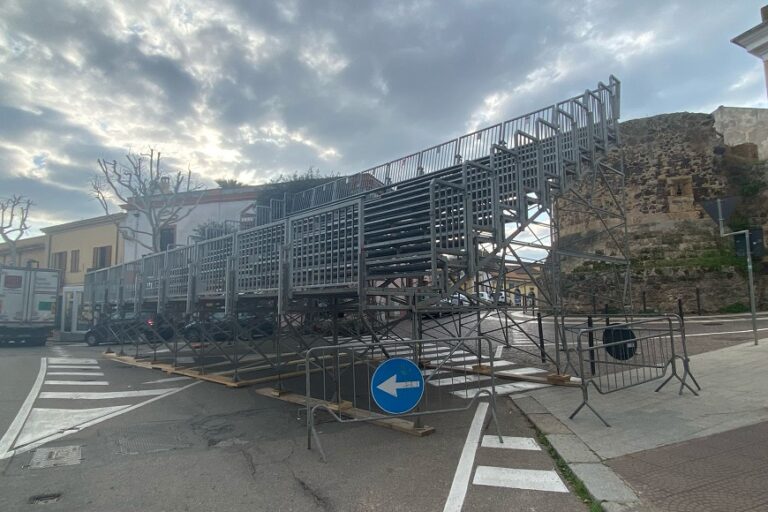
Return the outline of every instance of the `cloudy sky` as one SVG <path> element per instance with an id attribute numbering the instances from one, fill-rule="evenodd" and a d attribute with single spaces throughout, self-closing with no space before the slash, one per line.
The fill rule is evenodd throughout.
<path id="1" fill-rule="evenodd" d="M 169 163 L 194 170 L 203 181 L 229 176 L 255 185 L 278 175 L 315 167 L 325 172 L 352 173 L 577 94 L 614 74 L 622 80 L 623 120 L 676 111 L 712 112 L 718 105 L 767 107 L 761 62 L 728 41 L 759 22 L 762 1 L 559 1 L 489 0 L 335 1 L 177 0 L 129 1 L 0 0 L 0 196 L 23 193 L 37 203 L 31 220 L 35 228 L 102 214 L 97 202 L 90 197 L 87 184 L 99 157 L 120 159 L 127 149 L 144 150 L 151 146 L 163 152 Z"/>

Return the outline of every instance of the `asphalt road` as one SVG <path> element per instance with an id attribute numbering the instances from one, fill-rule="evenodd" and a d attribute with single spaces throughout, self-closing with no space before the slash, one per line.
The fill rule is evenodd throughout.
<path id="1" fill-rule="evenodd" d="M 103 347 L 59 345 L 42 348 L 6 348 L 0 355 L 0 510 L 100 511 L 224 511 L 385 510 L 389 511 L 492 510 L 586 510 L 585 506 L 566 488 L 553 469 L 553 460 L 532 441 L 534 434 L 526 420 L 501 396 L 498 401 L 501 435 L 514 437 L 502 449 L 483 437 L 494 432 L 489 416 L 474 406 L 462 412 L 431 416 L 423 422 L 436 428 L 435 434 L 420 438 L 366 424 L 338 424 L 325 417 L 318 430 L 329 461 L 323 464 L 317 451 L 306 449 L 306 419 L 298 406 L 258 395 L 253 388 L 231 389 L 215 384 L 168 377 L 162 372 L 124 365 L 102 357 Z M 469 403 L 454 397 L 455 405 Z"/>
<path id="2" fill-rule="evenodd" d="M 423 421 L 437 431 L 422 439 L 368 424 L 338 424 L 326 416 L 317 428 L 329 460 L 323 464 L 317 450 L 307 450 L 306 419 L 300 407 L 257 394 L 254 388 L 233 389 L 118 363 L 103 357 L 104 347 L 59 344 L 46 347 L 0 348 L 0 510 L 103 511 L 157 510 L 162 511 L 346 510 L 429 511 L 452 510 L 587 510 L 563 484 L 546 452 L 537 449 L 532 428 L 504 396 L 497 399 L 501 435 L 511 437 L 503 449 L 495 445 L 490 417 L 473 406 L 465 411 L 430 416 Z M 693 353 L 752 340 L 748 315 L 687 318 L 688 349 Z M 430 391 L 444 394 L 449 407 L 465 407 L 469 402 L 451 395 L 451 383 Z M 768 337 L 768 314 L 759 318 L 760 337 Z M 505 359 L 516 358 L 515 351 L 504 350 Z"/>

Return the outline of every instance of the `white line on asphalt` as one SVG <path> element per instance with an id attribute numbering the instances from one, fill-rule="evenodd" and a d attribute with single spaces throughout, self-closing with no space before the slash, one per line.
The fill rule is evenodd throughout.
<path id="1" fill-rule="evenodd" d="M 525 382 L 518 382 L 494 386 L 496 394 L 502 396 L 517 392 L 530 390 L 550 386 L 547 384 Z M 481 388 L 455 391 L 451 392 L 454 396 L 467 399 L 472 398 L 483 390 L 491 392 L 491 387 L 485 387 Z"/>
<path id="2" fill-rule="evenodd" d="M 490 376 L 470 375 L 455 376 L 432 380 L 426 381 L 430 384 L 434 386 L 450 386 L 454 385 L 465 384 L 469 382 L 477 382 L 481 381 L 490 380 Z"/>
<path id="3" fill-rule="evenodd" d="M 48 372 L 47 375 L 64 376 L 104 376 L 104 373 L 100 372 L 86 372 L 65 371 L 61 372 Z"/>
<path id="4" fill-rule="evenodd" d="M 191 377 L 187 377 L 181 376 L 183 377 L 178 377 L 164 378 L 156 380 L 144 382 L 143 384 L 159 384 L 172 382 L 179 381 L 187 380 L 191 379 Z"/>
<path id="5" fill-rule="evenodd" d="M 78 430 L 76 425 L 128 408 L 131 404 L 118 406 L 97 408 L 93 409 L 61 409 L 33 408 L 23 428 L 16 441 L 15 448 L 19 448 L 45 437 L 61 432 Z"/>
<path id="6" fill-rule="evenodd" d="M 500 360 L 502 357 L 502 353 L 504 348 L 506 348 L 502 345 L 499 345 L 497 348 L 494 356 L 496 360 Z"/>
<path id="7" fill-rule="evenodd" d="M 539 368 L 529 367 L 524 368 L 519 368 L 508 370 L 498 372 L 499 375 L 514 376 L 524 375 L 528 375 L 538 373 L 546 372 L 548 371 Z"/>
<path id="8" fill-rule="evenodd" d="M 515 469 L 485 466 L 477 466 L 472 484 L 479 485 L 512 488 L 518 489 L 533 490 L 567 493 L 568 489 L 554 470 L 543 470 Z"/>
<path id="9" fill-rule="evenodd" d="M 500 368 L 505 368 L 510 366 L 514 366 L 516 363 L 509 361 L 494 361 L 493 367 L 495 371 Z M 474 364 L 470 365 L 464 365 L 454 366 L 452 367 L 459 368 L 471 369 L 476 365 Z"/>
<path id="10" fill-rule="evenodd" d="M 95 359 L 86 358 L 52 357 L 48 357 L 48 363 L 54 365 L 66 364 L 87 365 L 98 365 L 98 361 Z"/>
<path id="11" fill-rule="evenodd" d="M 60 380 L 47 380 L 43 383 L 46 385 L 55 385 L 78 386 L 108 386 L 110 382 L 106 381 L 82 381 Z"/>
<path id="12" fill-rule="evenodd" d="M 101 369 L 97 366 L 85 365 L 48 365 L 48 369 L 60 369 L 83 370 L 97 370 Z"/>
<path id="13" fill-rule="evenodd" d="M 460 512 L 463 506 L 481 433 L 488 406 L 487 401 L 478 403 L 476 412 L 472 422 L 459 460 L 450 491 L 444 507 L 444 512 Z"/>
<path id="14" fill-rule="evenodd" d="M 6 458 L 8 452 L 24 424 L 32 408 L 34 402 L 42 385 L 46 371 L 46 358 L 41 358 L 40 370 L 32 388 L 26 398 L 12 423 L 0 441 L 0 459 Z"/>
<path id="15" fill-rule="evenodd" d="M 163 390 L 153 390 L 156 391 L 167 391 L 167 392 L 153 398 L 118 411 L 114 413 L 92 420 L 77 426 L 78 431 L 84 429 L 100 422 L 108 420 L 114 417 L 134 410 L 166 397 L 177 393 L 204 382 L 198 380 L 194 382 L 182 387 Z M 59 439 L 71 433 L 70 431 L 52 435 L 34 442 L 21 448 L 16 449 L 1 456 L 0 459 L 17 454 L 23 453 L 29 451 L 49 442 Z"/>
<path id="16" fill-rule="evenodd" d="M 734 331 L 724 332 L 718 332 L 702 333 L 690 334 L 686 333 L 686 338 L 690 337 L 709 336 L 729 334 L 734 334 L 751 333 L 754 331 L 751 329 L 747 330 Z M 758 328 L 757 331 L 768 331 L 768 328 Z"/>
<path id="17" fill-rule="evenodd" d="M 40 392 L 40 399 L 89 399 L 91 400 L 102 399 L 125 398 L 160 395 L 174 390 L 178 388 L 164 389 L 142 390 L 115 392 Z"/>
<path id="18" fill-rule="evenodd" d="M 500 443 L 498 436 L 494 435 L 483 435 L 481 446 L 488 448 L 497 448 L 536 451 L 542 450 L 533 438 L 523 437 L 502 436 L 503 443 Z"/>

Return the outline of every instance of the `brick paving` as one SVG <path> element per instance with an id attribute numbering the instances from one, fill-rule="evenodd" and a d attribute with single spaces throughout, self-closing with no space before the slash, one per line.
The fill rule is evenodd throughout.
<path id="1" fill-rule="evenodd" d="M 635 489 L 641 499 L 666 512 L 731 512 L 768 511 L 768 421 L 706 437 L 635 453 L 609 460 L 607 464 Z"/>

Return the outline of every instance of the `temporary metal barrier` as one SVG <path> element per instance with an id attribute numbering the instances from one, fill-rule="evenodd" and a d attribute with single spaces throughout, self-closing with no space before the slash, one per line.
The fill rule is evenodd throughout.
<path id="1" fill-rule="evenodd" d="M 469 410 L 483 395 L 488 397 L 493 420 L 501 443 L 501 435 L 496 415 L 493 343 L 487 339 L 477 337 L 462 339 L 455 338 L 420 340 L 384 340 L 374 343 L 348 343 L 313 347 L 305 352 L 305 403 L 307 419 L 307 446 L 311 450 L 313 440 L 325 462 L 326 458 L 316 429 L 315 420 L 317 412 L 323 410 L 339 423 L 380 422 L 398 430 L 421 429 L 420 418 L 429 415 Z M 375 373 L 382 363 L 393 358 L 403 358 L 419 367 L 423 380 L 423 395 L 407 412 L 392 414 L 384 411 L 374 395 Z M 401 388 L 417 387 L 415 381 L 404 381 L 396 376 L 389 383 L 395 396 Z M 451 380 L 452 393 L 445 392 L 438 386 L 429 386 L 430 381 Z M 471 375 L 465 369 L 481 366 L 485 376 Z M 477 383 L 481 378 L 488 381 L 488 386 L 477 389 Z M 462 403 L 454 394 L 462 393 L 470 402 Z M 401 422 L 402 418 L 415 418 L 416 422 L 412 425 Z M 453 374 L 452 369 L 462 371 Z"/>
<path id="2" fill-rule="evenodd" d="M 655 391 L 661 390 L 671 379 L 676 378 L 680 383 L 679 395 L 685 387 L 698 397 L 696 392 L 687 382 L 688 377 L 700 388 L 690 370 L 682 320 L 677 315 L 668 315 L 664 317 L 648 318 L 621 323 L 612 323 L 600 326 L 593 326 L 591 317 L 586 326 L 570 331 L 576 333 L 575 351 L 578 357 L 578 374 L 581 380 L 582 402 L 570 416 L 572 420 L 584 406 L 588 407 L 606 426 L 610 426 L 589 402 L 589 388 L 591 384 L 599 394 L 609 394 L 663 378 L 669 373 L 668 377 Z"/>

